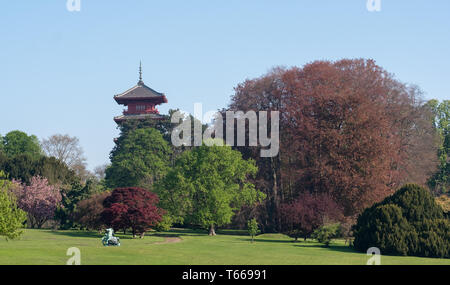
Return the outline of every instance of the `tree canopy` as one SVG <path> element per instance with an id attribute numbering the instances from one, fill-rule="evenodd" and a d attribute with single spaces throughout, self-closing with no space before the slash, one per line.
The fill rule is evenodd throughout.
<path id="1" fill-rule="evenodd" d="M 21 131 L 15 130 L 17 131 L 12 131 L 8 133 L 2 138 L 3 150 L 5 154 L 11 157 L 16 155 L 23 154 L 28 154 L 33 157 L 37 157 L 42 154 L 42 150 L 40 146 L 38 138 L 34 135 L 30 135 L 30 136 L 25 133 Z"/>
<path id="2" fill-rule="evenodd" d="M 167 171 L 170 164 L 170 155 L 172 151 L 167 142 L 159 131 L 153 128 L 137 128 L 125 133 L 118 141 L 110 156 L 111 160 L 111 164 L 106 170 L 106 183 L 109 188 L 120 187 L 137 187 L 137 186 L 150 188 L 156 180 L 160 179 Z"/>
<path id="3" fill-rule="evenodd" d="M 163 208 L 169 211 L 171 215 L 187 223 L 209 228 L 211 236 L 215 234 L 215 226 L 220 226 L 230 223 L 233 216 L 244 204 L 251 205 L 264 199 L 265 195 L 256 189 L 253 184 L 248 181 L 248 176 L 256 174 L 257 168 L 253 160 L 244 160 L 240 152 L 232 150 L 230 146 L 204 145 L 182 153 L 176 161 L 174 167 L 169 172 L 156 189 L 161 199 Z"/>
<path id="4" fill-rule="evenodd" d="M 106 197 L 103 202 L 104 209 L 100 216 L 106 225 L 111 226 L 116 230 L 120 229 L 125 230 L 130 228 L 134 237 L 137 234 L 144 234 L 149 228 L 154 226 L 161 221 L 164 211 L 157 207 L 159 200 L 157 195 L 145 189 L 136 187 L 129 187 L 125 188 L 118 188 L 113 191 L 110 196 Z"/>
<path id="5" fill-rule="evenodd" d="M 450 100 L 445 100 L 442 102 L 435 100 L 430 100 L 426 105 L 432 110 L 433 116 L 432 120 L 439 137 L 439 147 L 437 152 L 437 156 L 439 160 L 439 167 L 435 174 L 429 179 L 428 184 L 434 191 L 437 194 L 448 193 L 450 185 Z"/>

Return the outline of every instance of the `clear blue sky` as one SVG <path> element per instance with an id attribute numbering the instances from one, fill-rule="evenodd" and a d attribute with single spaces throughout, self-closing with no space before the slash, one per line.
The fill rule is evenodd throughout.
<path id="1" fill-rule="evenodd" d="M 113 95 L 124 91 L 137 83 L 139 59 L 143 62 L 144 82 L 155 90 L 166 93 L 169 102 L 159 109 L 164 114 L 171 107 L 192 112 L 194 102 L 202 102 L 204 111 L 218 109 L 227 105 L 234 86 L 246 79 L 260 76 L 274 66 L 300 66 L 318 59 L 372 58 L 402 81 L 419 85 L 426 93 L 426 98 L 450 99 L 450 0 L 423 1 L 381 0 L 382 12 L 367 12 L 365 0 L 314 0 L 306 1 L 220 0 L 158 1 L 81 0 L 81 12 L 69 12 L 66 8 L 66 0 L 15 0 L 0 2 L 0 135 L 18 129 L 42 138 L 57 133 L 68 134 L 79 137 L 88 159 L 89 168 L 108 162 L 114 139 L 118 134 L 113 117 L 120 114 L 123 108 L 114 102 Z"/>

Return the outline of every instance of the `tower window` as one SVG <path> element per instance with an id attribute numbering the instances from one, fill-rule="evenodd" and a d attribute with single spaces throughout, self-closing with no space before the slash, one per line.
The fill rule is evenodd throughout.
<path id="1" fill-rule="evenodd" d="M 137 105 L 136 108 L 137 111 L 145 111 L 145 105 Z"/>

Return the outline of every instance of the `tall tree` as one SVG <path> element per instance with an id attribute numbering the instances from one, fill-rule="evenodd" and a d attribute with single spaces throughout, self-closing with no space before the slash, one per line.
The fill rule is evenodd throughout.
<path id="1" fill-rule="evenodd" d="M 54 157 L 68 165 L 69 168 L 75 171 L 76 174 L 84 180 L 88 178 L 89 174 L 86 168 L 86 159 L 84 155 L 83 150 L 77 137 L 72 137 L 68 135 L 56 134 L 46 139 L 43 139 L 41 144 L 42 148 L 46 155 L 50 157 Z"/>
<path id="2" fill-rule="evenodd" d="M 445 100 L 442 102 L 435 100 L 430 100 L 426 105 L 433 113 L 432 121 L 439 138 L 439 147 L 437 152 L 437 156 L 439 160 L 439 168 L 428 181 L 428 185 L 432 188 L 437 195 L 449 192 L 450 184 L 450 100 Z"/>
<path id="3" fill-rule="evenodd" d="M 19 180 L 28 184 L 33 176 L 39 176 L 46 177 L 51 185 L 55 184 L 68 185 L 78 180 L 74 172 L 71 170 L 62 162 L 53 157 L 41 156 L 37 158 L 32 157 L 30 154 L 21 154 L 10 157 L 5 157 L 0 152 L 0 169 L 9 174 L 9 178 Z"/>
<path id="4" fill-rule="evenodd" d="M 266 196 L 261 192 L 256 190 L 253 184 L 248 181 L 248 177 L 255 174 L 257 170 L 254 161 L 242 159 L 242 155 L 237 151 L 232 150 L 230 146 L 209 146 L 203 145 L 182 153 L 171 170 L 156 188 L 161 200 L 161 206 L 180 221 L 208 228 L 210 235 L 215 235 L 215 227 L 230 223 L 233 216 L 244 204 L 252 205 L 263 200 Z"/>
<path id="5" fill-rule="evenodd" d="M 42 152 L 39 142 L 36 136 L 32 135 L 28 136 L 26 133 L 16 130 L 17 131 L 12 131 L 6 134 L 3 138 L 3 148 L 5 153 L 10 157 L 21 154 L 28 154 L 35 158 L 40 156 Z"/>
<path id="6" fill-rule="evenodd" d="M 3 154 L 4 150 L 4 140 L 2 135 L 0 133 L 0 154 Z"/>
<path id="7" fill-rule="evenodd" d="M 83 150 L 81 146 L 77 137 L 72 137 L 68 135 L 55 134 L 46 139 L 43 139 L 41 144 L 44 151 L 48 156 L 52 156 L 67 164 L 70 168 L 76 164 L 84 163 L 86 159 L 83 154 Z"/>
<path id="8" fill-rule="evenodd" d="M 120 143 L 117 143 L 110 156 L 111 164 L 106 170 L 106 180 L 107 186 L 112 188 L 117 187 L 133 187 L 137 186 L 151 188 L 154 182 L 162 177 L 167 171 L 170 161 L 171 148 L 165 140 L 160 132 L 152 128 L 140 128 L 129 131 L 121 140 Z"/>
<path id="9" fill-rule="evenodd" d="M 221 110 L 224 116 L 226 111 L 241 111 L 245 112 L 252 111 L 280 111 L 280 149 L 279 154 L 275 157 L 260 157 L 260 147 L 252 147 L 248 146 L 248 130 L 249 124 L 246 122 L 246 146 L 233 147 L 240 151 L 245 159 L 254 159 L 259 170 L 256 176 L 252 181 L 256 187 L 265 193 L 268 196 L 264 203 L 259 207 L 261 227 L 264 231 L 280 231 L 280 205 L 284 199 L 283 189 L 292 188 L 292 185 L 284 178 L 288 173 L 294 175 L 291 171 L 292 167 L 283 168 L 285 164 L 281 163 L 283 159 L 291 159 L 290 151 L 286 147 L 290 143 L 286 143 L 288 134 L 284 129 L 286 125 L 287 113 L 283 112 L 286 103 L 284 103 L 286 95 L 283 91 L 282 75 L 287 71 L 283 68 L 275 68 L 265 75 L 255 79 L 249 79 L 244 82 L 239 84 L 235 89 L 235 94 L 231 97 L 231 102 L 227 110 Z M 237 146 L 237 135 L 234 136 L 235 141 L 234 146 Z M 272 125 L 269 117 L 268 126 Z"/>
<path id="10" fill-rule="evenodd" d="M 405 179 L 425 183 L 427 175 L 432 172 L 437 162 L 433 158 L 435 137 L 427 120 L 427 114 L 420 99 L 421 93 L 416 87 L 403 84 L 371 60 L 356 59 L 335 61 L 317 61 L 300 68 L 295 67 L 290 69 L 276 68 L 260 78 L 247 80 L 236 87 L 228 111 L 280 111 L 280 154 L 273 158 L 260 158 L 258 147 L 235 147 L 247 158 L 255 158 L 259 171 L 253 183 L 270 197 L 260 209 L 260 220 L 265 231 L 279 230 L 281 218 L 279 214 L 280 205 L 284 202 L 290 202 L 302 193 L 328 193 L 345 211 L 346 215 L 353 216 L 372 203 L 394 191 Z"/>

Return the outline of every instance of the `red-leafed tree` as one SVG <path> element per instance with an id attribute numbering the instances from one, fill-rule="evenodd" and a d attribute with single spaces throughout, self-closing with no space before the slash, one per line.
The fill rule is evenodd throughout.
<path id="1" fill-rule="evenodd" d="M 330 222 L 338 222 L 343 220 L 343 215 L 342 208 L 327 194 L 318 194 L 302 193 L 293 202 L 281 204 L 280 209 L 281 223 L 282 231 L 296 240 L 300 237 L 307 238 L 318 228 L 325 223 Z"/>
<path id="2" fill-rule="evenodd" d="M 300 68 L 296 67 L 289 69 L 277 68 L 262 77 L 247 80 L 236 87 L 227 111 L 274 110 L 280 111 L 280 151 L 277 157 L 260 157 L 259 148 L 246 146 L 236 147 L 246 159 L 251 158 L 255 160 L 259 170 L 253 184 L 267 195 L 268 199 L 258 210 L 263 231 L 279 230 L 281 224 L 280 205 L 295 198 L 302 193 L 328 193 L 342 207 L 346 216 L 355 216 L 365 208 L 391 194 L 401 184 L 407 181 L 423 183 L 435 167 L 435 147 L 432 126 L 427 119 L 427 113 L 422 104 L 420 90 L 400 82 L 372 60 L 353 59 L 336 61 L 316 61 Z"/>
<path id="3" fill-rule="evenodd" d="M 287 130 L 292 136 L 293 153 L 297 159 L 298 169 L 297 173 L 303 188 L 331 194 L 344 209 L 346 215 L 355 215 L 374 202 L 381 200 L 393 191 L 400 178 L 401 165 L 404 163 L 406 154 L 403 148 L 402 132 L 412 125 L 402 125 L 404 118 L 408 113 L 405 107 L 412 105 L 410 94 L 405 86 L 394 80 L 390 74 L 370 60 L 343 60 L 336 62 L 320 61 L 309 64 L 301 69 L 291 69 L 282 76 L 286 93 L 291 94 L 287 100 L 286 111 L 291 119 Z"/>
<path id="4" fill-rule="evenodd" d="M 105 199 L 103 203 L 104 209 L 101 215 L 104 223 L 109 226 L 114 228 L 116 231 L 120 229 L 124 230 L 131 229 L 134 238 L 138 233 L 142 237 L 146 230 L 154 226 L 162 220 L 163 210 L 157 207 L 159 200 L 157 195 L 144 189 L 135 187 L 130 187 L 128 188 L 118 188 L 113 191 L 110 196 Z"/>

